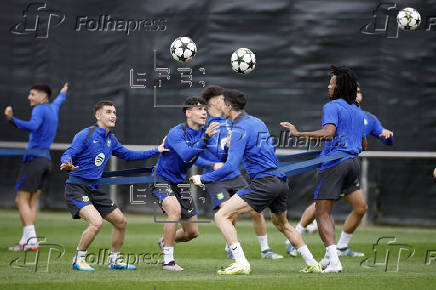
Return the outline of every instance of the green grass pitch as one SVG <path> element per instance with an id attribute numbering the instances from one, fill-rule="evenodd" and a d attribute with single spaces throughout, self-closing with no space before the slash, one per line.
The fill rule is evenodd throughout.
<path id="1" fill-rule="evenodd" d="M 1 209 L 0 214 L 0 289 L 192 289 L 336 289 L 436 289 L 436 257 L 436 236 L 436 228 L 389 227 L 377 226 L 361 227 L 355 234 L 350 244 L 353 250 L 365 252 L 369 258 L 367 262 L 361 265 L 362 258 L 340 257 L 345 271 L 338 274 L 302 274 L 298 271 L 304 267 L 304 262 L 300 257 L 294 258 L 286 257 L 284 238 L 268 221 L 268 234 L 270 246 L 277 252 L 285 256 L 282 260 L 264 260 L 260 258 L 260 250 L 250 220 L 241 220 L 237 226 L 240 240 L 252 269 L 252 274 L 241 276 L 216 276 L 216 270 L 231 263 L 225 257 L 223 237 L 213 223 L 200 225 L 200 236 L 192 242 L 176 244 L 175 255 L 177 263 L 184 267 L 185 272 L 163 272 L 155 257 L 160 253 L 156 243 L 162 232 L 162 224 L 153 223 L 153 216 L 128 214 L 128 227 L 123 252 L 136 255 L 138 269 L 134 271 L 115 271 L 107 270 L 104 264 L 95 265 L 96 272 L 80 272 L 71 270 L 71 262 L 77 243 L 86 224 L 82 221 L 72 220 L 68 212 L 43 212 L 38 214 L 37 229 L 38 236 L 46 236 L 46 244 L 59 244 L 65 249 L 64 257 L 56 258 L 57 252 L 53 250 L 47 267 L 48 251 L 41 251 L 37 272 L 32 262 L 35 258 L 35 253 L 29 253 L 24 267 L 24 253 L 8 252 L 7 247 L 17 242 L 22 231 L 16 210 Z M 98 255 L 100 249 L 110 249 L 111 226 L 106 222 L 88 252 Z M 324 252 L 324 248 L 317 233 L 302 235 L 317 260 L 321 259 Z M 373 244 L 381 237 L 396 237 L 396 243 L 387 245 L 386 243 L 376 247 L 378 264 L 374 264 Z M 400 256 L 398 265 L 398 253 L 400 248 L 404 248 Z M 385 259 L 387 251 L 389 255 L 386 268 Z M 342 226 L 337 226 L 338 235 Z M 11 260 L 19 259 L 11 265 Z M 412 250 L 414 254 L 408 258 Z"/>

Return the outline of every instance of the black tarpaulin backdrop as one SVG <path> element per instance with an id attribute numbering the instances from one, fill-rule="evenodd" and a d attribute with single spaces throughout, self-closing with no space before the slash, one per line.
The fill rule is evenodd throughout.
<path id="1" fill-rule="evenodd" d="M 69 143 L 76 132 L 92 123 L 92 105 L 99 99 L 111 99 L 116 103 L 118 114 L 116 133 L 123 144 L 158 144 L 169 128 L 182 121 L 183 116 L 179 108 L 153 108 L 153 86 L 159 81 L 154 71 L 153 50 L 157 51 L 157 67 L 171 69 L 171 80 L 162 82 L 162 87 L 157 89 L 157 103 L 162 104 L 181 104 L 187 95 L 200 95 L 201 89 L 200 81 L 240 89 L 248 95 L 247 112 L 263 119 L 273 135 L 280 135 L 279 121 L 290 120 L 301 130 L 314 130 L 320 127 L 322 105 L 327 101 L 328 69 L 330 64 L 347 65 L 353 67 L 359 77 L 364 97 L 363 108 L 377 115 L 385 127 L 395 131 L 395 147 L 385 147 L 375 139 L 369 139 L 369 150 L 433 151 L 436 146 L 436 62 L 434 56 L 436 44 L 436 31 L 426 31 L 424 26 L 412 34 L 400 31 L 399 38 L 362 34 L 359 29 L 373 20 L 373 11 L 377 6 L 377 1 L 191 1 L 48 1 L 46 9 L 59 11 L 65 14 L 65 21 L 56 27 L 50 27 L 48 38 L 35 38 L 35 34 L 19 35 L 10 33 L 10 28 L 23 20 L 22 12 L 31 1 L 7 1 L 0 13 L 0 95 L 2 105 L 13 104 L 16 117 L 29 119 L 31 110 L 26 99 L 29 87 L 35 83 L 49 83 L 57 92 L 67 80 L 70 84 L 67 100 L 61 109 L 56 143 Z M 373 221 L 383 222 L 436 223 L 436 186 L 431 174 L 436 162 L 429 159 L 370 159 L 370 216 Z M 78 17 L 98 18 L 102 14 L 117 19 L 159 19 L 165 28 L 158 31 L 143 31 L 129 32 L 75 30 Z M 296 218 L 311 201 L 313 195 L 315 176 L 312 172 L 291 179 L 292 191 L 289 198 L 289 215 Z M 13 185 L 18 171 L 19 157 L 0 158 L 1 174 L 2 206 L 13 206 Z M 41 202 L 43 208 L 63 208 L 63 175 L 57 171 L 60 152 L 54 152 L 53 157 L 53 171 L 49 190 L 44 193 Z M 189 65 L 177 64 L 169 55 L 169 45 L 177 36 L 190 36 L 197 44 L 198 54 Z M 244 76 L 232 72 L 229 59 L 232 51 L 240 47 L 248 47 L 256 53 L 257 64 L 254 73 Z M 414 7 L 420 11 L 425 26 L 428 17 L 436 15 L 436 1 L 398 1 L 397 8 Z M 1 141 L 27 141 L 27 133 L 14 128 L 5 122 L 0 123 Z M 129 69 L 146 74 L 146 89 L 130 88 Z M 193 88 L 180 84 L 179 67 L 193 67 Z M 334 210 L 341 218 L 350 209 L 341 201 Z M 126 201 L 126 190 L 121 186 L 119 200 Z M 144 163 L 128 164 L 121 162 L 121 166 L 140 166 Z M 205 68 L 206 74 L 202 74 L 199 68 Z"/>

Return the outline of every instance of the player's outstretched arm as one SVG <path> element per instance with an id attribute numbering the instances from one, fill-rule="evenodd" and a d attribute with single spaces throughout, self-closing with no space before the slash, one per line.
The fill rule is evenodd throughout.
<path id="1" fill-rule="evenodd" d="M 322 129 L 315 131 L 306 132 L 302 132 L 298 131 L 294 125 L 288 122 L 281 122 L 280 125 L 285 128 L 289 130 L 292 135 L 297 137 L 314 138 L 332 138 L 334 135 L 336 131 L 336 127 L 334 124 L 330 124 L 330 123 L 324 125 Z"/>
<path id="2" fill-rule="evenodd" d="M 41 124 L 43 121 L 43 109 L 39 106 L 34 107 L 31 118 L 29 121 L 25 121 L 15 117 L 13 117 L 13 112 L 11 107 L 10 106 L 5 109 L 5 116 L 7 112 L 9 114 L 6 116 L 7 120 L 9 115 L 10 117 L 9 121 L 10 120 L 14 123 L 17 128 L 22 129 L 29 131 L 33 131 L 39 128 Z"/>
<path id="3" fill-rule="evenodd" d="M 68 90 L 68 82 L 66 82 L 56 98 L 52 103 L 54 105 L 59 109 L 61 105 L 62 105 L 66 98 L 66 94 Z"/>
<path id="4" fill-rule="evenodd" d="M 163 143 L 157 147 L 151 150 L 141 151 L 136 151 L 127 149 L 127 148 L 120 144 L 116 138 L 113 138 L 114 145 L 113 146 L 112 155 L 116 156 L 124 160 L 128 161 L 141 160 L 145 160 L 149 158 L 153 157 L 164 151 L 168 151 L 169 150 L 164 148 Z"/>

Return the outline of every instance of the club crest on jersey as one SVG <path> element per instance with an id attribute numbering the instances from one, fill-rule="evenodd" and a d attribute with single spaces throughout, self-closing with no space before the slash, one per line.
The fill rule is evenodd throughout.
<path id="1" fill-rule="evenodd" d="M 221 192 L 217 194 L 217 198 L 218 200 L 222 200 L 224 198 L 224 194 Z"/>
<path id="2" fill-rule="evenodd" d="M 107 142 L 107 146 L 110 147 L 111 145 L 111 140 L 108 140 Z"/>
<path id="3" fill-rule="evenodd" d="M 85 202 L 89 202 L 89 197 L 87 196 L 82 196 L 82 201 Z"/>
<path id="4" fill-rule="evenodd" d="M 368 125 L 368 122 L 366 118 L 364 118 L 364 125 Z"/>
<path id="5" fill-rule="evenodd" d="M 103 163 L 105 159 L 105 157 L 104 153 L 99 153 L 95 158 L 95 166 L 101 166 Z"/>

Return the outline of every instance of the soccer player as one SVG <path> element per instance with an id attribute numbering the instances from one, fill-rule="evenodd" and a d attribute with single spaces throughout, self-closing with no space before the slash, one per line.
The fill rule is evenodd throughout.
<path id="1" fill-rule="evenodd" d="M 206 104 L 202 98 L 190 97 L 185 100 L 183 110 L 186 117 L 186 122 L 178 125 L 170 129 L 165 142 L 165 147 L 170 150 L 160 155 L 159 159 L 154 172 L 157 180 L 164 180 L 158 184 L 154 184 L 153 193 L 158 199 L 159 204 L 162 210 L 167 214 L 168 218 L 163 228 L 163 237 L 159 240 L 158 244 L 163 253 L 163 258 L 162 269 L 170 271 L 183 271 L 182 267 L 175 263 L 174 254 L 174 244 L 177 242 L 187 242 L 195 238 L 199 235 L 196 209 L 190 192 L 185 190 L 182 183 L 185 181 L 187 170 L 192 167 L 201 151 L 204 150 L 207 143 L 207 139 L 216 134 L 220 124 L 213 121 L 205 131 L 204 127 L 207 117 Z M 177 225 L 182 220 L 181 229 L 177 230 Z"/>
<path id="2" fill-rule="evenodd" d="M 120 144 L 118 140 L 112 132 L 117 119 L 115 107 L 111 101 L 98 101 L 94 107 L 94 115 L 97 121 L 96 125 L 82 130 L 75 135 L 71 145 L 61 157 L 60 169 L 70 171 L 65 187 L 65 199 L 73 219 L 83 218 L 89 225 L 83 232 L 76 251 L 72 264 L 73 269 L 83 271 L 91 271 L 96 270 L 87 264 L 85 260 L 87 249 L 101 229 L 103 222 L 103 218 L 113 225 L 112 236 L 112 251 L 109 258 L 108 269 L 134 270 L 137 266 L 127 264 L 120 259 L 120 250 L 124 240 L 127 221 L 125 217 L 118 207 L 105 192 L 101 191 L 97 185 L 91 183 L 101 178 L 104 168 L 111 155 L 113 155 L 125 160 L 145 160 L 160 153 L 165 151 L 163 144 L 150 151 L 135 151 L 129 150 Z"/>
<path id="3" fill-rule="evenodd" d="M 352 207 L 352 212 L 348 215 L 339 239 L 337 245 L 338 256 L 347 256 L 360 257 L 364 256 L 364 253 L 356 252 L 348 248 L 348 244 L 355 230 L 358 226 L 367 210 L 367 204 L 363 195 L 363 192 L 359 192 L 353 200 L 354 202 L 350 204 Z M 376 116 L 366 111 L 363 111 L 364 117 L 365 137 L 371 135 L 382 141 L 386 145 L 393 145 L 393 132 L 383 127 Z M 305 209 L 299 223 L 296 226 L 296 230 L 301 233 L 307 229 L 305 228 L 315 220 L 315 202 Z M 287 253 L 292 256 L 296 256 L 297 255 L 296 251 L 287 240 L 286 245 Z M 357 94 L 356 101 L 359 108 L 362 101 L 363 96 L 361 92 L 360 85 L 357 88 Z"/>
<path id="4" fill-rule="evenodd" d="M 233 124 L 222 115 L 222 110 L 224 103 L 223 88 L 219 86 L 208 86 L 203 90 L 202 97 L 208 105 L 208 110 L 209 116 L 208 123 L 215 122 L 220 123 L 219 133 L 210 138 L 206 150 L 202 151 L 196 163 L 199 167 L 204 167 L 203 174 L 211 172 L 221 167 L 227 158 L 227 153 L 228 149 L 226 145 L 229 133 Z M 221 205 L 239 190 L 249 185 L 241 173 L 238 167 L 234 172 L 231 172 L 218 181 L 205 184 L 206 189 L 214 203 L 215 209 L 219 209 Z M 250 213 L 254 228 L 261 250 L 261 257 L 265 259 L 280 259 L 284 257 L 273 252 L 268 243 L 266 227 L 266 223 L 263 214 L 252 210 Z M 229 259 L 233 259 L 232 252 L 227 244 L 225 250 Z"/>
<path id="5" fill-rule="evenodd" d="M 66 93 L 69 85 L 65 83 L 59 94 L 53 102 L 49 103 L 51 95 L 51 88 L 47 85 L 34 85 L 30 90 L 28 97 L 31 107 L 33 107 L 30 121 L 25 121 L 14 117 L 13 110 L 11 106 L 6 107 L 4 113 L 7 120 L 17 128 L 25 130 L 29 132 L 29 142 L 27 148 L 29 150 L 38 150 L 42 152 L 29 155 L 24 155 L 23 161 L 15 187 L 17 192 L 15 200 L 23 227 L 23 231 L 22 236 L 18 244 L 9 248 L 10 251 L 35 251 L 39 248 L 35 227 L 38 200 L 45 183 L 48 182 L 49 173 L 51 168 L 51 160 L 49 149 L 55 137 L 58 123 L 58 116 L 59 110 L 66 98 Z"/>
<path id="6" fill-rule="evenodd" d="M 321 268 L 315 260 L 299 234 L 287 221 L 287 197 L 289 189 L 286 176 L 276 171 L 278 167 L 278 161 L 275 155 L 275 147 L 272 143 L 268 129 L 262 120 L 247 114 L 244 110 L 247 101 L 245 95 L 237 90 L 225 90 L 224 95 L 224 114 L 234 125 L 231 135 L 230 146 L 225 164 L 217 170 L 201 175 L 193 175 L 190 180 L 196 185 L 219 180 L 238 169 L 240 163 L 244 160 L 244 165 L 250 177 L 250 183 L 248 187 L 240 190 L 224 203 L 215 215 L 215 222 L 231 249 L 235 262 L 228 267 L 217 272 L 220 275 L 247 274 L 251 272 L 250 265 L 238 240 L 237 233 L 234 223 L 238 216 L 253 210 L 260 214 L 268 206 L 271 210 L 272 222 L 291 242 L 299 251 L 308 266 L 303 272 L 320 272 Z M 259 136 L 265 136 L 266 139 L 259 140 Z"/>
<path id="7" fill-rule="evenodd" d="M 332 207 L 342 193 L 353 208 L 358 208 L 362 203 L 362 193 L 359 180 L 360 174 L 360 166 L 358 156 L 362 148 L 366 149 L 366 143 L 363 113 L 356 104 L 357 90 L 357 81 L 352 70 L 346 67 L 339 67 L 331 66 L 332 74 L 328 88 L 331 101 L 324 105 L 323 110 L 322 129 L 311 132 L 299 132 L 290 122 L 281 122 L 282 126 L 289 129 L 291 134 L 297 137 L 316 138 L 333 138 L 329 141 L 325 141 L 323 150 L 319 156 L 329 156 L 342 151 L 348 155 L 338 160 L 326 162 L 321 165 L 314 197 L 316 204 L 316 217 L 319 233 L 325 245 L 328 259 L 323 259 L 320 264 L 324 269 L 322 273 L 341 272 L 342 268 L 337 251 L 334 224 L 331 214 Z M 362 212 L 353 212 L 350 216 L 350 222 L 356 226 L 350 230 L 354 231 L 358 224 L 357 220 L 361 219 L 362 215 L 367 209 L 363 208 Z"/>

